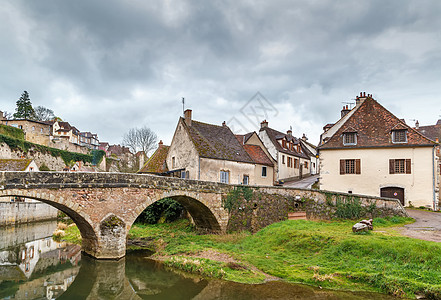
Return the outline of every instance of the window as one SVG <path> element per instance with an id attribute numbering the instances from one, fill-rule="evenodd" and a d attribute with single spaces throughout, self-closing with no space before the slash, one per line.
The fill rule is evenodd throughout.
<path id="1" fill-rule="evenodd" d="M 262 166 L 262 177 L 266 177 L 267 175 L 267 167 L 266 166 Z"/>
<path id="2" fill-rule="evenodd" d="M 285 164 L 285 157 L 286 156 L 282 155 L 282 164 Z"/>
<path id="3" fill-rule="evenodd" d="M 293 167 L 292 158 L 290 157 L 288 157 L 288 167 Z"/>
<path id="4" fill-rule="evenodd" d="M 299 160 L 298 159 L 294 159 L 294 168 L 299 168 Z"/>
<path id="5" fill-rule="evenodd" d="M 183 169 L 183 171 L 181 171 L 181 178 L 185 179 L 186 177 L 187 179 L 186 174 L 186 173 Z"/>
<path id="6" fill-rule="evenodd" d="M 389 162 L 389 174 L 411 174 L 411 159 L 390 159 Z"/>
<path id="7" fill-rule="evenodd" d="M 342 159 L 344 160 L 340 160 L 340 175 L 349 174 L 361 174 L 361 160 L 359 159 Z"/>
<path id="8" fill-rule="evenodd" d="M 287 148 L 287 145 L 286 140 L 282 140 L 282 146 L 283 148 Z"/>
<path id="9" fill-rule="evenodd" d="M 344 133 L 343 138 L 343 144 L 346 145 L 356 145 L 357 143 L 356 133 Z"/>
<path id="10" fill-rule="evenodd" d="M 227 171 L 221 170 L 220 173 L 220 182 L 223 183 L 229 183 L 229 171 Z"/>
<path id="11" fill-rule="evenodd" d="M 172 157 L 172 167 L 173 169 L 177 166 L 176 165 L 175 157 Z"/>
<path id="12" fill-rule="evenodd" d="M 407 143 L 407 135 L 406 130 L 393 130 L 392 133 L 392 142 L 395 143 Z"/>
<path id="13" fill-rule="evenodd" d="M 32 126 L 32 131 L 35 131 L 35 126 Z"/>
<path id="14" fill-rule="evenodd" d="M 307 170 L 308 167 L 308 162 L 305 161 L 304 166 Z"/>
<path id="15" fill-rule="evenodd" d="M 41 127 L 40 132 L 43 133 L 43 128 L 42 129 Z"/>
<path id="16" fill-rule="evenodd" d="M 243 183 L 244 185 L 248 185 L 249 183 L 249 176 L 247 175 L 243 175 Z"/>

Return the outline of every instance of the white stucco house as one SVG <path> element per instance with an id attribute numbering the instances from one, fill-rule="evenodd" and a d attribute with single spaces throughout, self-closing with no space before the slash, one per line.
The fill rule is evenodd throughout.
<path id="1" fill-rule="evenodd" d="M 439 177 L 437 170 L 436 142 L 425 136 L 415 129 L 411 128 L 376 101 L 371 95 L 363 93 L 356 98 L 356 106 L 351 109 L 344 107 L 340 118 L 336 123 L 324 127 L 326 131 L 322 134 L 318 148 L 320 157 L 320 188 L 326 190 L 375 196 L 380 196 L 399 199 L 404 206 L 423 206 L 438 209 Z"/>

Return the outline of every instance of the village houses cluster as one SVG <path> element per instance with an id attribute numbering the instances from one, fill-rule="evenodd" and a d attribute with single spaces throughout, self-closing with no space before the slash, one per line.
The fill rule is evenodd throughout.
<path id="1" fill-rule="evenodd" d="M 204 123 L 193 119 L 192 110 L 187 109 L 179 119 L 170 145 L 165 145 L 160 141 L 157 149 L 141 168 L 138 172 L 157 175 L 241 185 L 280 185 L 309 176 L 318 175 L 319 189 L 346 193 L 385 197 L 399 199 L 404 206 L 422 206 L 437 210 L 441 199 L 439 189 L 441 173 L 440 158 L 441 119 L 431 126 L 419 126 L 418 120 L 413 127 L 387 110 L 369 94 L 360 93 L 352 107 L 344 106 L 338 119 L 335 123 L 324 125 L 318 146 L 311 144 L 304 133 L 301 138 L 293 135 L 292 128 L 283 132 L 270 127 L 269 120 L 262 120 L 259 131 L 235 135 L 225 122 L 219 125 Z M 1 112 L 1 123 L 22 129 L 27 141 L 68 151 L 86 153 L 91 149 L 105 150 L 107 157 L 112 156 L 125 159 L 129 157 L 144 158 L 142 153 L 133 154 L 127 147 L 99 142 L 97 134 L 82 132 L 67 122 L 55 120 L 48 122 L 28 120 L 7 120 Z M 36 168 L 28 163 L 25 168 L 20 164 L 21 169 Z"/>
<path id="2" fill-rule="evenodd" d="M 387 110 L 369 94 L 361 93 L 357 97 L 354 107 L 344 106 L 338 121 L 324 126 L 319 145 L 310 144 L 305 134 L 300 138 L 293 136 L 291 128 L 284 133 L 270 127 L 268 120 L 262 120 L 259 131 L 240 135 L 234 134 L 226 124 L 217 125 L 200 122 L 192 119 L 192 111 L 188 108 L 179 119 L 170 145 L 164 145 L 161 140 L 157 149 L 139 172 L 159 175 L 243 185 L 279 185 L 308 176 L 319 174 L 319 187 L 323 190 L 392 198 L 398 199 L 405 206 L 425 207 L 437 210 L 440 200 L 439 185 L 441 176 L 439 139 L 441 138 L 441 119 L 434 125 L 419 127 L 418 120 L 413 128 Z"/>
<path id="3" fill-rule="evenodd" d="M 87 154 L 92 150 L 102 150 L 106 152 L 106 157 L 112 157 L 116 159 L 121 159 L 125 161 L 134 161 L 136 157 L 140 156 L 144 153 L 132 153 L 128 147 L 117 145 L 111 145 L 106 142 L 100 142 L 97 134 L 86 131 L 86 132 L 81 131 L 67 122 L 56 119 L 48 121 L 42 121 L 26 119 L 6 119 L 4 115 L 0 110 L 0 124 L 18 128 L 23 130 L 25 140 L 37 144 L 72 152 Z M 94 170 L 79 163 L 77 163 L 69 168 L 72 172 L 81 169 L 84 171 L 89 171 Z"/>

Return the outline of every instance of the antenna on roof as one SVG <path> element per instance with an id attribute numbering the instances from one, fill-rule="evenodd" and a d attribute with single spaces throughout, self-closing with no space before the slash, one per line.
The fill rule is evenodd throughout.
<path id="1" fill-rule="evenodd" d="M 182 97 L 182 101 L 183 115 L 184 117 L 185 107 L 185 99 L 186 98 Z"/>

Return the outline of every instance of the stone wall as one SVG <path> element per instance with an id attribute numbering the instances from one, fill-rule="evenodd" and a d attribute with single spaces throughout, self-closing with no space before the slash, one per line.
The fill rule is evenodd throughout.
<path id="1" fill-rule="evenodd" d="M 236 187 L 236 190 L 240 190 L 249 189 L 249 192 L 230 192 L 228 196 L 224 197 L 224 201 L 233 201 L 233 206 L 230 212 L 229 222 L 227 228 L 228 231 L 244 230 L 255 232 L 270 224 L 288 219 L 288 213 L 292 212 L 305 211 L 308 219 L 323 220 L 329 220 L 334 218 L 357 219 L 394 216 L 407 216 L 406 212 L 397 199 L 392 199 L 340 193 L 325 191 L 302 189 L 280 188 L 258 188 Z"/>
<path id="2" fill-rule="evenodd" d="M 0 226 L 12 225 L 20 223 L 24 223 L 40 221 L 54 219 L 56 219 L 57 215 L 57 209 L 51 206 L 44 203 L 36 202 L 0 202 Z"/>

